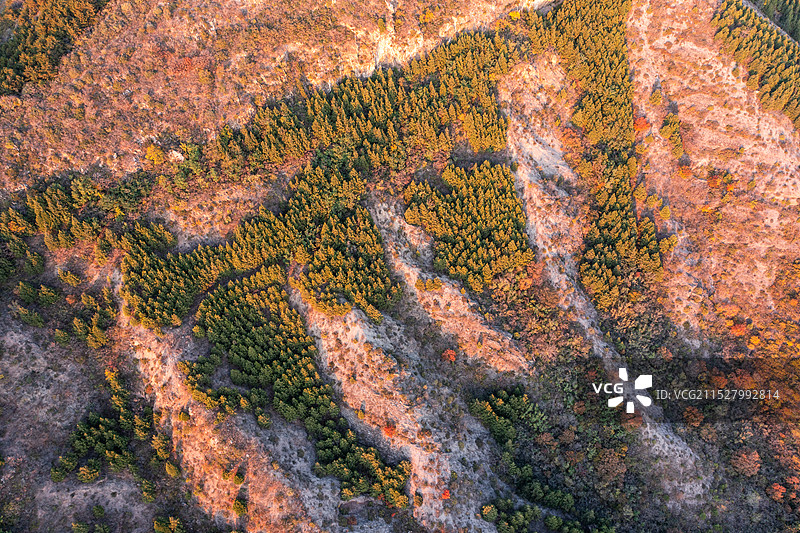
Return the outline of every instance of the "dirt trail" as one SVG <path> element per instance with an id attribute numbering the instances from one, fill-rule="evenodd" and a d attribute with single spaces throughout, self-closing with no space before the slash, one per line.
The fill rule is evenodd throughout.
<path id="1" fill-rule="evenodd" d="M 583 326 L 596 354 L 602 358 L 608 371 L 614 374 L 624 365 L 622 357 L 603 340 L 596 309 L 578 283 L 576 257 L 582 243 L 582 237 L 575 220 L 580 211 L 575 197 L 569 195 L 550 180 L 545 180 L 539 169 L 557 169 L 564 181 L 573 184 L 576 178 L 563 160 L 559 143 L 550 133 L 554 126 L 544 127 L 541 111 L 553 102 L 546 96 L 564 80 L 562 70 L 546 61 L 540 61 L 535 65 L 524 66 L 520 74 L 509 78 L 508 85 L 501 87 L 500 98 L 508 98 L 505 102 L 509 120 L 508 140 L 511 157 L 517 162 L 516 185 L 525 209 L 527 229 L 531 245 L 537 249 L 545 266 L 544 271 L 549 280 L 561 293 L 560 305 L 565 309 Z M 645 413 L 640 438 L 653 455 L 661 459 L 656 473 L 660 476 L 665 489 L 674 497 L 670 501 L 697 502 L 703 498 L 710 484 L 710 475 L 704 473 L 698 457 L 690 447 L 667 426 Z M 657 418 L 660 413 L 653 409 L 652 415 Z"/>

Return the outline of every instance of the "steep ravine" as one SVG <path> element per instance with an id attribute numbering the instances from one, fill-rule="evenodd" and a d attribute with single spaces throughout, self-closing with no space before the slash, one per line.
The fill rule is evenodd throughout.
<path id="1" fill-rule="evenodd" d="M 188 488 L 196 498 L 200 507 L 220 524 L 245 526 L 248 531 L 283 531 L 290 524 L 302 531 L 320 531 L 318 525 L 334 521 L 336 506 L 324 504 L 338 499 L 338 483 L 316 477 L 311 471 L 313 450 L 302 429 L 274 416 L 272 428 L 265 430 L 258 427 L 250 414 L 232 416 L 221 424 L 215 424 L 215 415 L 193 399 L 178 368 L 178 361 L 196 358 L 202 349 L 191 336 L 189 327 L 185 326 L 159 337 L 141 327 L 130 328 L 130 346 L 144 384 L 152 389 L 155 409 L 162 411 L 162 429 L 171 434 L 173 447 Z M 246 520 L 237 519 L 232 510 L 232 502 L 240 491 L 248 497 L 248 516 Z M 237 465 L 247 472 L 242 487 L 223 477 L 223 467 L 229 469 Z M 189 413 L 189 420 L 182 420 L 181 413 Z M 304 458 L 299 457 L 302 449 Z"/>
<path id="2" fill-rule="evenodd" d="M 583 327 L 596 355 L 602 358 L 609 373 L 614 374 L 624 365 L 622 357 L 602 339 L 597 311 L 579 284 L 576 257 L 581 248 L 582 236 L 574 221 L 580 211 L 575 199 L 557 186 L 552 179 L 545 180 L 539 169 L 547 169 L 550 175 L 557 172 L 565 182 L 575 184 L 575 176 L 563 160 L 559 143 L 552 135 L 555 125 L 547 126 L 542 111 L 555 102 L 547 96 L 564 78 L 563 72 L 552 62 L 538 60 L 535 65 L 521 66 L 517 75 L 508 77 L 500 91 L 509 119 L 508 140 L 510 156 L 517 163 L 516 184 L 525 209 L 528 234 L 532 246 L 539 250 L 540 258 L 545 264 L 544 271 L 550 282 L 562 294 L 560 303 Z M 644 415 L 639 439 L 658 459 L 656 471 L 672 502 L 692 503 L 702 501 L 709 487 L 711 476 L 694 451 L 664 423 L 658 421 L 657 408 Z"/>

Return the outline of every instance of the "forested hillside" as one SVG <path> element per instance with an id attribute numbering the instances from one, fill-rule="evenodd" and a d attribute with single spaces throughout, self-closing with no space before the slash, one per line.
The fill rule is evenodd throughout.
<path id="1" fill-rule="evenodd" d="M 796 41 L 800 40 L 800 4 L 795 0 L 762 0 L 756 3 L 756 4 L 768 17 L 774 21 Z"/>
<path id="2" fill-rule="evenodd" d="M 64 74 L 79 80 L 78 67 L 90 57 L 84 37 L 94 28 L 124 30 L 139 9 L 146 20 L 139 39 L 179 16 L 197 22 L 198 49 L 178 66 L 209 93 L 199 96 L 194 127 L 131 126 L 129 144 L 118 148 L 130 171 L 111 170 L 100 163 L 54 173 L 30 165 L 23 138 L 8 136 L 15 186 L 0 193 L 0 531 L 553 531 L 558 532 L 793 531 L 800 508 L 793 356 L 797 350 L 800 261 L 789 249 L 758 298 L 774 306 L 774 324 L 750 316 L 723 292 L 721 277 L 696 280 L 721 296 L 697 305 L 718 327 L 692 330 L 667 309 L 670 274 L 689 275 L 701 261 L 692 256 L 700 232 L 711 241 L 727 207 L 759 188 L 756 174 L 745 188 L 743 147 L 709 158 L 698 130 L 716 126 L 722 136 L 735 128 L 696 122 L 712 108 L 684 93 L 645 58 L 683 44 L 670 33 L 648 43 L 627 42 L 632 24 L 649 24 L 653 13 L 682 12 L 676 35 L 685 37 L 691 16 L 706 12 L 717 37 L 690 43 L 725 68 L 693 65 L 715 79 L 733 79 L 772 117 L 799 126 L 798 44 L 741 0 L 702 10 L 679 2 L 566 0 L 534 10 L 513 6 L 480 31 L 456 31 L 460 23 L 449 4 L 315 6 L 311 20 L 287 18 L 284 26 L 335 40 L 334 11 L 349 23 L 369 16 L 371 28 L 356 31 L 358 53 L 375 54 L 368 73 L 342 72 L 317 84 L 310 64 L 297 59 L 303 39 L 284 34 L 279 61 L 254 75 L 247 66 L 274 52 L 230 37 L 240 31 L 255 39 L 270 25 L 260 19 L 254 25 L 226 23 L 262 8 L 25 1 L 5 7 L 0 48 L 0 110 L 22 109 L 32 97 L 56 101 L 64 95 L 42 96 L 47 81 Z M 173 73 L 175 41 L 148 42 L 148 67 L 124 78 L 90 74 L 79 83 L 93 96 L 88 107 L 73 93 L 63 121 L 40 150 L 61 158 L 60 140 L 74 130 L 79 148 L 90 130 L 77 127 L 107 112 L 100 129 L 123 119 L 115 97 L 134 107 L 173 113 L 156 91 L 136 91 L 135 76 Z M 635 412 L 614 407 L 629 374 L 651 374 L 661 392 L 691 385 L 695 388 L 748 391 L 747 402 L 671 402 L 654 390 L 637 390 Z M 360 47 L 373 39 L 385 48 L 396 35 L 420 37 L 408 61 L 380 62 L 382 52 Z M 768 205 L 775 218 L 763 227 L 790 240 L 796 218 L 788 193 Z M 797 32 L 796 1 L 759 1 L 758 7 L 792 36 Z M 214 108 L 247 96 L 253 110 L 198 126 Z M 694 183 L 698 198 L 666 203 L 664 180 Z M 756 134 L 760 143 L 776 141 L 790 158 L 798 138 L 765 130 Z M 119 56 L 118 69 L 129 68 L 136 46 Z M 458 33 L 428 51 L 425 39 Z M 688 203 L 710 221 L 699 229 Z M 111 83 L 117 96 L 103 95 L 101 85 Z"/>
<path id="3" fill-rule="evenodd" d="M 12 32 L 12 36 L 0 45 L 0 95 L 21 91 L 24 84 L 29 82 L 36 83 L 48 80 L 56 74 L 61 57 L 70 51 L 82 32 L 90 28 L 106 3 L 106 0 L 85 1 L 61 0 L 38 2 L 34 0 L 26 0 L 20 3 L 12 3 L 3 11 L 0 28 L 6 28 Z"/>
<path id="4" fill-rule="evenodd" d="M 712 22 L 719 28 L 717 37 L 723 44 L 725 50 L 739 62 L 747 65 L 748 73 L 748 86 L 758 90 L 762 104 L 766 109 L 781 111 L 794 123 L 796 127 L 800 127 L 800 80 L 797 72 L 800 59 L 800 45 L 777 30 L 771 24 L 742 2 L 735 0 L 725 0 Z"/>

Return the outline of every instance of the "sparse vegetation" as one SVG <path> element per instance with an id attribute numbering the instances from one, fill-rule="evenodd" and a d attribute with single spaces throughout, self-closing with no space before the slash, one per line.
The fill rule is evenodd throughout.
<path id="1" fill-rule="evenodd" d="M 666 414 L 698 454 L 701 475 L 707 459 L 734 489 L 712 478 L 708 504 L 692 502 L 693 522 L 682 523 L 665 509 L 674 483 L 661 484 L 663 463 L 641 460 L 644 440 L 634 440 L 637 421 L 587 404 L 583 390 L 604 379 L 605 369 L 589 353 L 603 340 L 636 365 L 671 361 L 680 331 L 669 323 L 661 306 L 662 257 L 680 261 L 697 253 L 683 197 L 663 197 L 665 189 L 648 181 L 659 130 L 679 164 L 675 182 L 697 184 L 707 173 L 708 197 L 735 205 L 739 178 L 686 156 L 684 142 L 699 139 L 695 106 L 675 115 L 682 93 L 661 75 L 642 102 L 634 102 L 626 36 L 632 2 L 564 0 L 542 14 L 512 10 L 485 31 L 464 33 L 399 68 L 377 68 L 372 76 L 348 76 L 344 60 L 332 86 L 319 89 L 309 64 L 288 51 L 273 70 L 291 82 L 291 95 L 275 102 L 264 98 L 269 75 L 256 82 L 250 75 L 268 33 L 306 25 L 321 34 L 339 32 L 332 5 L 318 6 L 308 21 L 288 16 L 275 28 L 251 12 L 250 50 L 227 48 L 224 34 L 241 30 L 220 24 L 210 48 L 204 25 L 193 37 L 197 54 L 153 38 L 153 63 L 137 72 L 153 79 L 177 68 L 211 95 L 228 125 L 213 131 L 207 110 L 199 106 L 190 128 L 166 121 L 156 131 L 136 122 L 136 134 L 97 119 L 107 111 L 95 94 L 162 116 L 171 103 L 157 91 L 140 91 L 125 66 L 135 49 L 121 54 L 113 76 L 75 70 L 99 57 L 77 49 L 62 74 L 75 84 L 65 110 L 25 92 L 2 100 L 14 121 L 3 147 L 7 182 L 16 185 L 37 175 L 22 147 L 40 144 L 53 169 L 70 161 L 71 154 L 40 137 L 76 133 L 75 149 L 96 157 L 80 131 L 128 135 L 135 148 L 96 162 L 86 174 L 62 172 L 0 198 L 0 281 L 9 316 L 21 322 L 0 346 L 0 365 L 20 331 L 58 354 L 47 362 L 47 372 L 106 369 L 130 368 L 127 346 L 152 348 L 165 340 L 188 353 L 179 365 L 193 399 L 166 416 L 179 436 L 174 443 L 146 402 L 133 396 L 114 369 L 50 474 L 57 491 L 78 482 L 87 495 L 98 480 L 138 484 L 155 532 L 213 531 L 194 522 L 193 499 L 250 528 L 266 513 L 261 494 L 276 495 L 270 512 L 297 502 L 291 475 L 264 490 L 258 459 L 234 437 L 254 436 L 275 455 L 272 468 L 279 472 L 285 461 L 310 461 L 305 447 L 285 446 L 294 435 L 276 415 L 304 429 L 314 448 L 312 471 L 339 479 L 343 501 L 367 494 L 378 502 L 342 504 L 334 522 L 309 525 L 296 513 L 280 517 L 283 528 L 364 528 L 381 516 L 394 530 L 415 531 L 407 490 L 413 467 L 402 456 L 423 451 L 432 462 L 415 462 L 413 503 L 426 528 L 613 533 L 615 521 L 627 528 L 725 530 L 718 514 L 752 512 L 751 530 L 777 530 L 797 514 L 798 477 L 783 474 L 794 468 L 792 431 L 774 432 L 775 453 L 754 435 L 765 425 L 759 409 L 736 436 L 708 423 L 715 413 L 702 405 Z M 570 243 L 585 229 L 585 246 L 576 257 L 580 281 L 600 311 L 600 334 L 591 318 L 583 328 L 566 318 L 586 307 L 573 286 L 573 264 L 551 247 L 535 262 L 506 142 L 518 95 L 501 111 L 496 89 L 511 70 L 534 85 L 541 108 L 523 125 L 535 131 L 555 123 L 552 155 L 558 168 L 562 154 L 579 178 L 537 167 L 545 193 L 569 194 Z M 97 17 L 101 5 L 33 4 L 26 0 L 6 7 L 0 58 L 0 94 L 52 78 L 60 58 Z M 724 326 L 707 336 L 704 327 L 718 309 L 702 300 L 699 336 L 703 349 L 779 356 L 759 369 L 792 390 L 797 338 L 798 270 L 789 259 L 759 296 L 775 307 L 771 326 L 741 309 L 725 316 Z M 725 0 L 714 20 L 720 41 L 765 104 L 797 122 L 796 45 L 737 0 Z M 395 48 L 410 20 L 428 37 L 463 15 L 448 2 L 435 6 L 396 5 L 389 16 L 369 13 L 367 25 Z M 406 334 L 415 336 L 408 349 L 381 353 L 390 369 L 358 391 L 402 400 L 380 410 L 352 392 L 375 366 L 363 358 Z M 402 196 L 406 220 L 434 236 L 432 273 L 416 229 L 403 235 L 394 221 L 379 229 L 369 213 Z M 5 517 L 30 495 L 17 488 L 19 458 L 10 458 L 2 473 L 12 490 L 0 495 L 0 531 L 28 526 Z M 108 532 L 120 509 L 94 506 L 95 500 L 61 524 L 76 531 Z M 198 465 L 182 455 L 205 429 L 231 454 Z M 166 3 L 142 13 L 147 35 L 160 19 L 197 21 L 208 14 Z M 0 376 L 12 396 L 40 386 L 42 360 L 31 357 L 29 369 Z M 300 317 L 307 303 L 347 331 L 339 339 L 326 328 L 316 340 Z M 769 0 L 757 5 L 789 31 L 796 31 L 795 1 Z M 495 373 L 492 352 L 502 350 L 485 333 L 521 354 L 518 373 Z M 465 434 L 463 399 L 494 439 L 490 446 Z M 391 272 L 380 232 L 417 259 Z M 152 377 L 141 384 L 146 394 L 171 403 L 176 382 Z M 256 113 L 244 125 L 226 95 L 252 95 Z M 700 368 L 714 386 L 749 385 L 756 374 L 718 375 Z M 123 1 L 107 22 L 121 25 L 141 5 Z M 440 318 L 480 322 L 477 328 L 445 333 Z M 678 238 L 657 235 L 675 226 L 678 217 L 688 235 L 672 257 Z M 461 281 L 471 297 L 450 299 L 453 285 L 436 274 Z M 764 165 L 765 185 L 749 176 L 748 192 L 778 180 Z M 771 409 L 788 411 L 798 398 L 787 392 Z M 401 278 L 416 280 L 414 298 L 403 298 Z M 210 196 L 230 193 L 248 198 L 221 205 Z M 790 155 L 794 139 L 768 131 Z M 745 151 L 721 149 L 726 164 Z M 667 49 L 680 43 L 677 32 L 666 36 Z M 554 267 L 567 283 L 553 289 Z M 127 324 L 152 329 L 127 335 Z M 720 69 L 697 64 L 717 80 Z M 794 227 L 778 217 L 788 240 Z M 702 211 L 718 222 L 723 209 Z M 340 363 L 354 353 L 353 372 Z M 47 127 L 27 124 L 45 114 Z M 349 407 L 338 404 L 340 382 Z M 171 372 L 173 359 L 154 361 Z M 318 502 L 330 500 L 322 482 Z M 118 297 L 126 320 L 117 321 Z M 222 422 L 236 411 L 250 415 Z M 134 164 L 143 169 L 118 178 Z M 528 388 L 509 388 L 510 378 Z M 528 229 L 538 238 L 539 220 Z"/>

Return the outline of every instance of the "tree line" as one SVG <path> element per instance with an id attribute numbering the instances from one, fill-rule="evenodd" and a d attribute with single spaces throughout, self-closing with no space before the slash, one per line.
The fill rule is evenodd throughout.
<path id="1" fill-rule="evenodd" d="M 745 65 L 748 71 L 747 80 L 748 87 L 758 91 L 761 102 L 765 109 L 779 111 L 785 114 L 793 123 L 796 128 L 800 128 L 800 75 L 797 68 L 800 63 L 800 45 L 782 33 L 750 7 L 740 0 L 724 0 L 711 22 L 718 28 L 716 39 L 721 42 L 724 50 L 733 56 L 738 63 Z"/>
<path id="2" fill-rule="evenodd" d="M 637 219 L 631 185 L 638 178 L 638 162 L 633 148 L 635 135 L 631 85 L 625 35 L 626 23 L 631 3 L 601 0 L 597 2 L 568 1 L 543 16 L 531 10 L 523 16 L 532 43 L 531 54 L 551 47 L 558 52 L 568 76 L 582 92 L 569 127 L 581 140 L 574 156 L 576 169 L 592 192 L 591 222 L 584 239 L 584 249 L 579 265 L 580 280 L 607 322 L 605 327 L 611 331 L 623 355 L 629 345 L 652 351 L 653 339 L 664 333 L 661 313 L 642 312 L 640 307 L 654 298 L 642 298 L 642 294 L 652 294 L 653 284 L 663 276 L 661 248 L 654 221 L 646 216 Z M 665 131 L 677 151 L 680 138 L 674 125 L 668 119 Z"/>
<path id="3" fill-rule="evenodd" d="M 328 90 L 302 88 L 295 98 L 273 103 L 258 110 L 250 123 L 239 129 L 224 126 L 214 140 L 202 146 L 183 144 L 184 162 L 179 166 L 182 179 L 197 177 L 237 180 L 240 175 L 335 146 L 341 153 L 347 153 L 354 169 L 360 173 L 397 171 L 404 168 L 410 151 L 419 150 L 429 157 L 438 152 L 450 155 L 457 136 L 463 134 L 473 151 L 480 153 L 496 151 L 505 148 L 505 121 L 494 96 L 497 77 L 505 73 L 518 59 L 518 51 L 503 38 L 475 32 L 462 34 L 452 42 L 437 48 L 428 55 L 412 61 L 406 69 L 379 69 L 369 78 L 347 77 Z"/>

